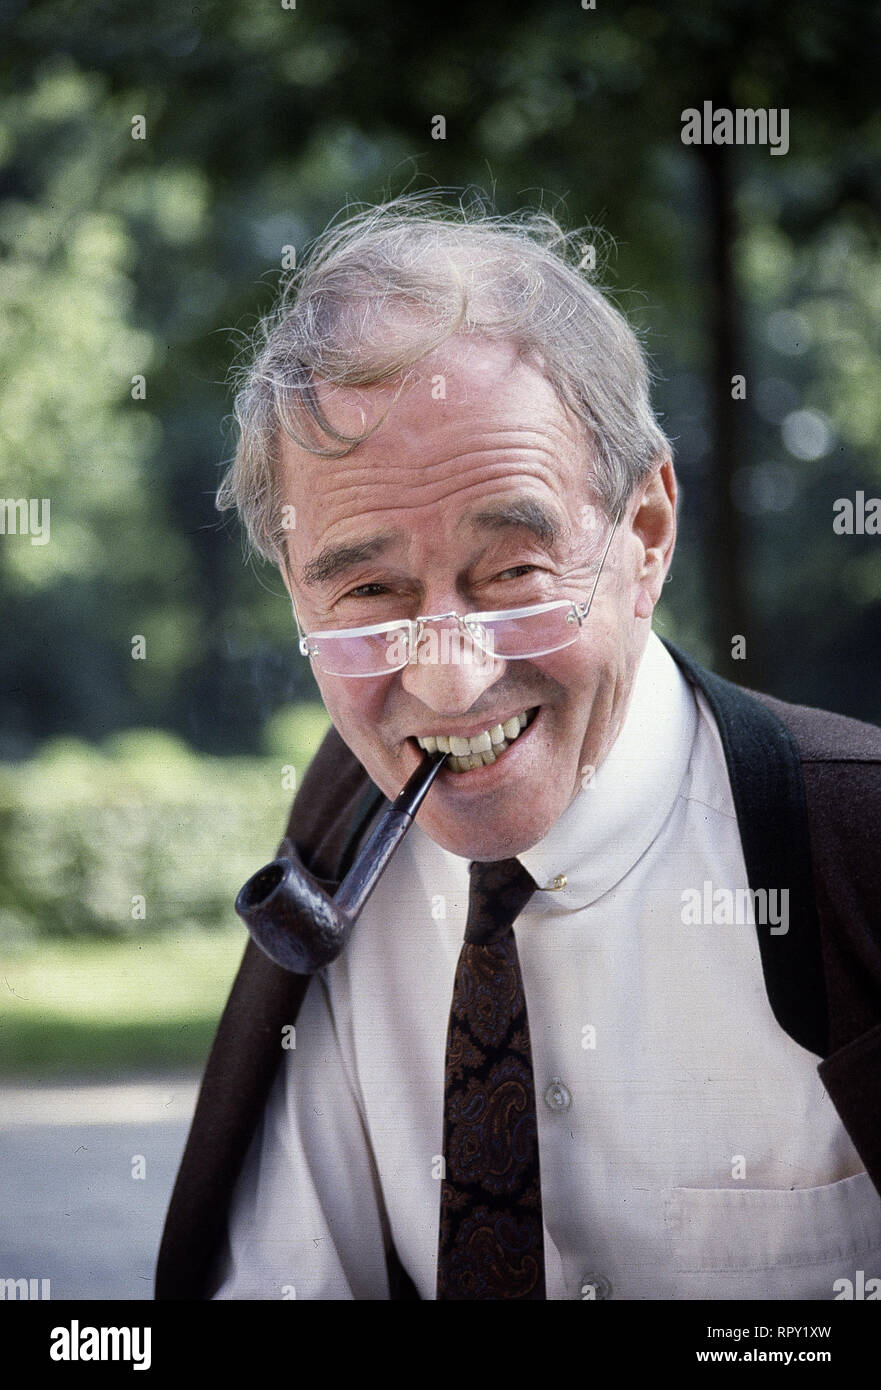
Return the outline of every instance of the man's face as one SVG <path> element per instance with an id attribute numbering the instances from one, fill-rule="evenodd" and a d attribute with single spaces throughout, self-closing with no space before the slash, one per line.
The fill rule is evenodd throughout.
<path id="1" fill-rule="evenodd" d="M 580 422 L 561 403 L 544 375 L 520 358 L 514 345 L 456 338 L 426 360 L 395 402 L 395 387 L 319 388 L 323 408 L 336 428 L 354 434 L 390 412 L 375 433 L 343 460 L 310 456 L 282 434 L 279 447 L 283 501 L 294 506 L 296 522 L 288 537 L 289 584 L 304 631 L 352 627 L 429 614 L 507 609 L 559 599 L 587 599 L 611 523 L 598 509 L 587 483 L 590 461 Z M 659 463 L 658 471 L 632 495 L 612 542 L 591 611 L 574 645 L 530 660 L 484 660 L 451 642 L 445 653 L 437 624 L 432 658 L 381 676 L 354 679 L 314 672 L 335 727 L 382 791 L 393 798 L 424 756 L 415 739 L 421 736 L 476 736 L 525 713 L 529 722 L 493 763 L 463 773 L 444 766 L 418 815 L 421 827 L 442 847 L 468 859 L 498 859 L 522 852 L 540 840 L 584 787 L 612 745 L 623 721 L 654 607 L 671 557 L 675 532 L 675 484 L 670 462 Z"/>

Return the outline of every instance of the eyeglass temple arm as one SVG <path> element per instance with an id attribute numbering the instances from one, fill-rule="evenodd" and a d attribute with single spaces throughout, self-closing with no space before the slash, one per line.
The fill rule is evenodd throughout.
<path id="1" fill-rule="evenodd" d="M 575 613 L 580 626 L 584 619 L 588 616 L 611 543 L 624 510 L 623 504 L 616 515 L 606 543 L 592 588 L 587 601 L 575 605 Z"/>
<path id="2" fill-rule="evenodd" d="M 309 657 L 311 655 L 307 637 L 302 630 L 297 613 L 296 607 L 292 601 L 292 606 L 298 633 L 298 644 L 300 653 L 305 657 Z"/>
<path id="3" fill-rule="evenodd" d="M 282 562 L 287 579 L 286 586 L 291 604 L 299 639 L 299 648 L 304 657 L 309 655 L 306 637 L 301 626 L 295 602 L 293 596 L 293 584 L 287 554 L 283 553 Z"/>
<path id="4" fill-rule="evenodd" d="M 299 618 L 293 595 L 289 589 L 289 596 L 298 634 L 298 642 L 300 653 L 307 658 L 310 654 L 306 635 L 303 631 Z"/>

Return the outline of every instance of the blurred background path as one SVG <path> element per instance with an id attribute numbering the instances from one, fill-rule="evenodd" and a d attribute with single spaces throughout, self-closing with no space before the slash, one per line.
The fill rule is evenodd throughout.
<path id="1" fill-rule="evenodd" d="M 51 1299 L 152 1299 L 155 1261 L 166 1209 L 196 1098 L 198 1077 L 195 1073 L 170 1073 L 111 1083 L 97 1082 L 6 1086 L 0 1106 L 0 1278 L 51 1279 Z"/>

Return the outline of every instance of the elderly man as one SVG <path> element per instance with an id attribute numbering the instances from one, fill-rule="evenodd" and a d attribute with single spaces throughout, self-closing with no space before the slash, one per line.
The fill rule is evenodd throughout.
<path id="1" fill-rule="evenodd" d="M 633 332 L 567 253 L 566 240 L 548 217 L 453 216 L 408 200 L 359 214 L 324 235 L 273 316 L 237 399 L 240 446 L 218 502 L 238 506 L 255 547 L 280 565 L 301 639 L 334 725 L 295 799 L 286 842 L 330 886 L 340 880 L 378 811 L 378 791 L 393 798 L 429 749 L 450 755 L 340 957 L 304 986 L 249 945 L 212 1053 L 165 1232 L 156 1290 L 161 1298 L 452 1299 L 827 1299 L 858 1270 L 881 1276 L 879 1068 L 881 1057 L 881 907 L 872 841 L 881 810 L 881 733 L 867 725 L 753 696 L 710 675 L 652 633 L 652 615 L 673 558 L 677 493 L 669 445 L 650 411 L 646 365 Z"/>

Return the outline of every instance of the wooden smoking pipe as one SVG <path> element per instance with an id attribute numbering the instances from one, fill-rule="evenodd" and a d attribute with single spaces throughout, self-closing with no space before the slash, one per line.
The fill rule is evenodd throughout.
<path id="1" fill-rule="evenodd" d="M 427 754 L 393 802 L 386 807 L 332 899 L 297 858 L 282 856 L 263 867 L 243 885 L 234 905 L 258 947 L 279 966 L 295 974 L 310 975 L 330 963 L 342 952 L 358 917 L 405 834 L 447 755 L 436 751 Z"/>

